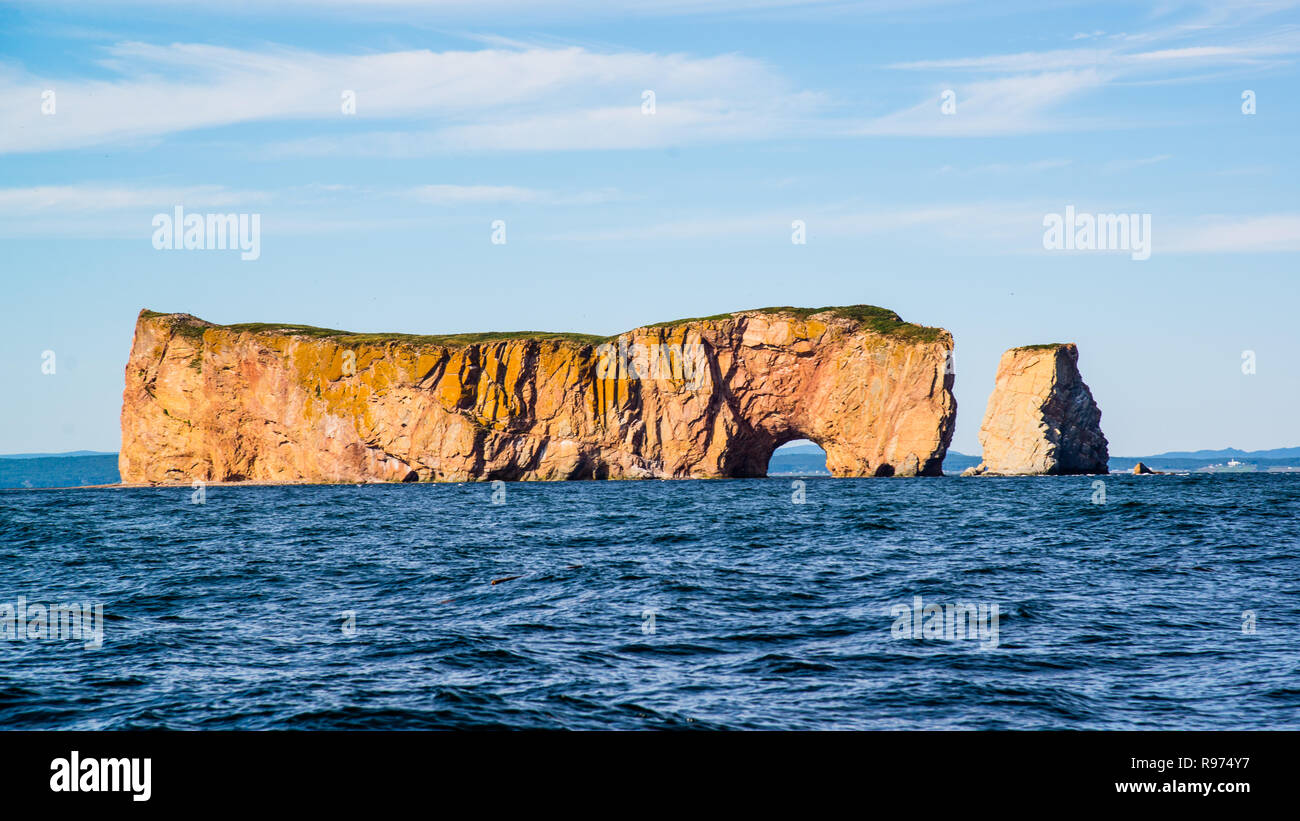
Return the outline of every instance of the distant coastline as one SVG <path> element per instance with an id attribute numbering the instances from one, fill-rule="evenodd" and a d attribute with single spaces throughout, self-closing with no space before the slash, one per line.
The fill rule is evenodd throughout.
<path id="1" fill-rule="evenodd" d="M 17 459 L 21 460 L 47 458 L 68 458 L 94 456 L 109 456 L 116 457 L 118 452 L 110 452 L 82 450 L 62 452 L 42 453 L 0 454 L 0 459 Z"/>
<path id="2" fill-rule="evenodd" d="M 65 453 L 0 454 L 0 489 L 41 489 L 112 486 L 120 484 L 117 453 L 92 451 L 72 451 Z M 1157 471 L 1172 473 L 1281 473 L 1300 472 L 1300 447 L 1247 451 L 1232 449 L 1172 452 L 1140 457 L 1112 457 L 1109 461 L 1110 473 L 1129 473 L 1138 461 Z M 768 477 L 829 477 L 822 449 L 808 441 L 780 447 L 772 455 L 768 468 Z M 949 450 L 943 464 L 944 475 L 956 475 L 966 468 L 979 463 L 980 457 Z M 264 484 L 243 482 L 233 484 Z"/>
<path id="3" fill-rule="evenodd" d="M 1129 473 L 1139 461 L 1155 470 L 1174 473 L 1196 472 L 1209 473 L 1269 472 L 1300 472 L 1300 447 L 1250 451 L 1228 448 L 1216 450 L 1179 451 L 1143 456 L 1124 457 L 1112 456 L 1107 463 L 1111 473 Z M 797 443 L 776 450 L 769 463 L 768 476 L 807 475 L 829 475 L 819 460 L 824 461 L 824 452 L 813 443 Z M 949 449 L 942 464 L 945 475 L 956 474 L 980 462 L 980 458 Z"/>

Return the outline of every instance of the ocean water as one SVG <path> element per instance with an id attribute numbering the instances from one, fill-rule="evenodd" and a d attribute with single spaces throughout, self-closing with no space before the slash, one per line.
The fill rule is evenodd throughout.
<path id="1" fill-rule="evenodd" d="M 201 505 L 190 488 L 0 491 L 0 609 L 69 603 L 102 604 L 102 648 L 69 637 L 0 638 L 0 728 L 330 728 L 1203 729 L 1300 728 L 1300 475 L 1105 476 L 1105 504 L 1094 504 L 1097 477 L 878 479 L 806 479 L 801 490 L 791 478 L 757 480 L 207 488 Z M 998 605 L 996 643 L 976 638 L 897 637 L 917 596 L 926 604 Z"/>
<path id="2" fill-rule="evenodd" d="M 28 457 L 0 456 L 0 489 L 11 488 L 36 488 L 69 487 L 103 484 L 117 484 L 120 480 L 117 454 L 82 455 L 47 457 Z"/>

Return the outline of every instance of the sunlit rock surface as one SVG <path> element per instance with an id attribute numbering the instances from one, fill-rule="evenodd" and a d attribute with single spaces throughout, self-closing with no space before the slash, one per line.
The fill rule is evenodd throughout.
<path id="1" fill-rule="evenodd" d="M 214 325 L 185 314 L 140 313 L 126 370 L 119 471 L 125 483 L 187 483 L 193 480 L 321 482 L 761 477 L 773 448 L 793 439 L 809 438 L 827 450 L 827 468 L 836 476 L 938 475 L 955 423 L 949 332 L 902 322 L 893 312 L 865 305 L 823 309 L 771 308 L 639 328 L 611 338 L 529 332 L 425 336 L 350 333 L 302 326 Z"/>
<path id="2" fill-rule="evenodd" d="M 1107 473 L 1108 443 L 1100 428 L 1101 413 L 1079 371 L 1077 346 L 1059 343 L 1010 349 L 1002 356 L 979 435 L 983 453 L 981 466 L 967 470 L 965 475 L 980 474 L 1019 475 Z"/>

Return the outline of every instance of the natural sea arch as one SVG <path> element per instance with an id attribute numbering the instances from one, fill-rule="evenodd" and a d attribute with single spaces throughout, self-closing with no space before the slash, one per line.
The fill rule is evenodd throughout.
<path id="1" fill-rule="evenodd" d="M 811 440 L 804 438 L 797 438 L 784 443 L 775 448 L 769 457 L 766 471 L 767 475 L 830 475 L 826 465 L 826 455 L 824 450 Z"/>

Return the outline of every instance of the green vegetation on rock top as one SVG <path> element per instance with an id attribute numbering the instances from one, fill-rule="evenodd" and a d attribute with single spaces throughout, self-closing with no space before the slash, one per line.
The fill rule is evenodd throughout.
<path id="1" fill-rule="evenodd" d="M 399 342 L 448 346 L 462 346 L 471 344 L 520 339 L 554 339 L 589 344 L 600 343 L 605 337 L 586 334 L 532 331 L 490 332 L 435 335 L 425 335 L 394 333 L 359 333 L 301 325 L 293 325 L 269 323 L 244 323 L 224 327 L 235 332 L 268 333 L 335 339 L 353 344 L 382 344 L 388 342 Z"/>
<path id="2" fill-rule="evenodd" d="M 435 335 L 423 335 L 396 333 L 359 333 L 304 325 L 269 323 L 246 323 L 231 325 L 218 325 L 195 319 L 193 323 L 184 320 L 186 315 L 158 313 L 146 309 L 140 313 L 143 318 L 168 317 L 173 319 L 172 329 L 183 335 L 200 339 L 207 328 L 217 328 L 235 332 L 268 333 L 334 340 L 351 344 L 381 344 L 395 342 L 459 347 L 472 344 L 521 339 L 561 340 L 581 344 L 598 344 L 613 338 L 589 334 L 530 331 L 490 332 Z M 822 313 L 857 321 L 864 329 L 914 342 L 933 342 L 940 338 L 941 329 L 922 326 L 906 322 L 893 311 L 871 305 L 854 305 L 817 308 L 771 307 L 657 323 L 645 327 L 664 327 L 694 322 L 724 320 L 737 314 L 754 312 L 788 314 L 803 319 Z"/>
<path id="3" fill-rule="evenodd" d="M 182 335 L 201 337 L 206 328 L 215 328 L 240 333 L 273 334 L 335 340 L 349 344 L 383 344 L 393 342 L 421 345 L 433 345 L 459 347 L 472 344 L 519 339 L 540 339 L 568 341 L 583 344 L 596 344 L 604 341 L 606 337 L 588 334 L 530 331 L 491 332 L 433 335 L 424 335 L 397 333 L 359 333 L 304 325 L 277 323 L 247 323 L 224 325 L 209 323 L 193 324 L 183 321 L 179 315 L 165 314 L 146 310 L 141 313 L 144 318 L 174 317 L 173 329 Z"/>
<path id="4" fill-rule="evenodd" d="M 1072 343 L 1061 343 L 1046 343 L 1021 346 L 1011 349 L 1018 351 L 1051 350 L 1066 347 Z"/>
<path id="5" fill-rule="evenodd" d="M 804 320 L 816 314 L 829 313 L 834 316 L 857 321 L 865 329 L 884 335 L 900 337 L 908 341 L 921 342 L 934 342 L 940 337 L 941 329 L 922 326 L 906 322 L 895 311 L 871 305 L 852 305 L 848 306 L 832 306 L 817 308 L 801 308 L 788 306 L 768 307 L 708 316 L 657 323 L 647 327 L 663 327 L 698 321 L 714 321 L 730 318 L 736 314 L 757 312 L 787 314 Z"/>

